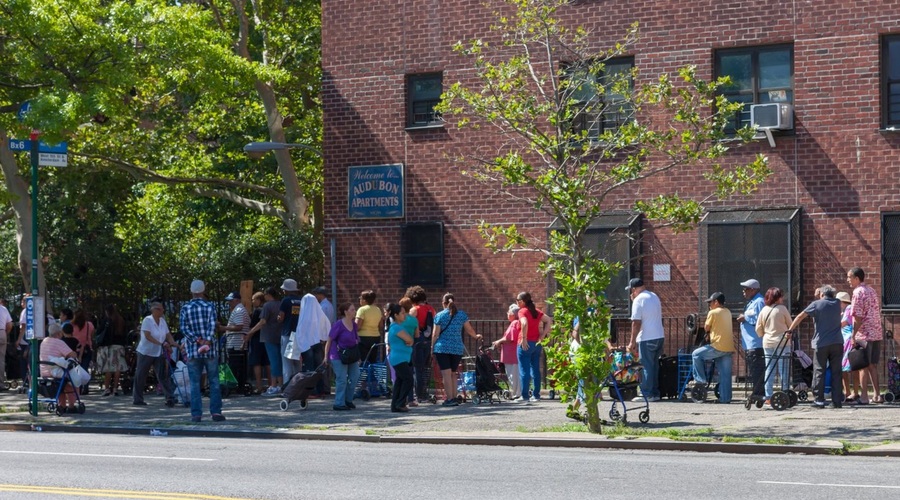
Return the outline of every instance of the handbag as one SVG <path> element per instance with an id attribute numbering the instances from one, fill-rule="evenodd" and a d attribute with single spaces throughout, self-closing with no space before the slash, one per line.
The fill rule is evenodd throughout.
<path id="1" fill-rule="evenodd" d="M 867 368 L 870 364 L 870 362 L 867 349 L 861 347 L 860 345 L 856 344 L 850 351 L 848 354 L 848 360 L 851 372 Z"/>
<path id="2" fill-rule="evenodd" d="M 358 344 L 351 347 L 338 350 L 340 359 L 342 364 L 347 365 L 353 364 L 359 361 L 361 357 L 359 348 Z"/>

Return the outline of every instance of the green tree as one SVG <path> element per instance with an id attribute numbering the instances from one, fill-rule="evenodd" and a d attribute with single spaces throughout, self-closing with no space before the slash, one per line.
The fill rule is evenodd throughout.
<path id="1" fill-rule="evenodd" d="M 93 173 L 97 179 L 113 179 L 120 190 L 113 203 L 119 212 L 128 212 L 160 202 L 199 207 L 190 200 L 200 197 L 225 201 L 201 207 L 223 211 L 237 209 L 264 217 L 249 217 L 252 232 L 270 224 L 253 222 L 274 217 L 292 240 L 307 239 L 310 219 L 307 199 L 321 200 L 321 159 L 312 151 L 298 151 L 292 158 L 287 151 L 278 152 L 264 168 L 246 158 L 240 148 L 249 141 L 262 139 L 318 145 L 321 137 L 321 115 L 317 104 L 318 74 L 319 5 L 313 2 L 231 1 L 223 9 L 214 2 L 173 2 L 158 0 L 94 2 L 90 1 L 13 0 L 0 4 L 0 159 L 6 191 L 1 201 L 9 201 L 15 219 L 22 281 L 30 288 L 31 213 L 28 184 L 28 155 L 14 155 L 7 147 L 8 137 L 26 138 L 31 128 L 40 129 L 47 141 L 69 140 L 70 166 Z M 128 240 L 140 234 L 141 216 L 117 221 L 119 236 L 132 250 L 143 243 Z M 109 169 L 129 174 L 133 190 L 120 183 L 122 176 L 97 175 Z M 32 110 L 20 123 L 15 113 L 28 100 Z M 172 219 L 161 221 L 197 227 L 198 220 Z M 166 186 L 168 190 L 145 189 L 147 182 Z M 41 174 L 45 177 L 65 178 L 69 173 Z M 183 217 L 200 216 L 198 211 L 184 210 Z M 217 229 L 231 231 L 245 223 Z"/>
<path id="2" fill-rule="evenodd" d="M 471 126 L 495 132 L 505 145 L 500 154 L 485 156 L 461 151 L 460 160 L 469 166 L 463 173 L 555 218 L 558 229 L 551 231 L 549 243 L 526 236 L 515 227 L 482 223 L 481 230 L 488 247 L 498 250 L 531 249 L 546 254 L 540 269 L 555 279 L 558 291 L 547 300 L 554 308 L 554 325 L 548 341 L 548 360 L 556 386 L 561 388 L 564 401 L 573 397 L 578 379 L 585 380 L 586 421 L 591 431 L 600 432 L 599 394 L 608 370 L 609 309 L 602 294 L 622 263 L 605 261 L 585 245 L 585 233 L 593 221 L 611 207 L 609 197 L 657 177 L 703 171 L 709 186 L 708 196 L 698 199 L 665 193 L 635 202 L 634 209 L 679 231 L 691 228 L 698 222 L 707 201 L 753 192 L 770 173 L 765 157 L 757 156 L 747 163 L 727 159 L 730 148 L 752 139 L 754 131 L 745 128 L 732 137 L 725 133 L 728 120 L 742 105 L 729 102 L 717 93 L 729 80 L 703 81 L 690 66 L 636 86 L 637 70 L 614 65 L 638 37 L 638 25 L 632 26 L 618 45 L 608 49 L 596 49 L 587 30 L 568 27 L 558 20 L 568 6 L 568 0 L 506 0 L 498 6 L 491 37 L 457 43 L 455 50 L 473 61 L 476 84 L 453 83 L 446 92 L 439 111 L 462 127 Z M 570 361 L 568 343 L 574 318 L 580 318 L 581 347 Z"/>

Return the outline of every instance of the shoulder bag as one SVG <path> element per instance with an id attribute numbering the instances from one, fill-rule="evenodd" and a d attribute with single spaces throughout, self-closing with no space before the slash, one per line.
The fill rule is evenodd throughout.
<path id="1" fill-rule="evenodd" d="M 855 344 L 848 354 L 848 360 L 851 372 L 866 368 L 871 364 L 868 356 L 868 349 L 861 347 L 859 344 Z"/>
<path id="2" fill-rule="evenodd" d="M 359 347 L 359 337 L 357 332 L 356 337 L 356 344 L 350 347 L 344 348 L 339 347 L 338 352 L 341 363 L 345 365 L 349 365 L 360 361 L 361 357 Z"/>

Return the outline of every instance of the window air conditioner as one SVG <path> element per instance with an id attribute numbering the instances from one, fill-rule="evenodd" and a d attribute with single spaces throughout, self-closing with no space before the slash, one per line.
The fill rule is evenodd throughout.
<path id="1" fill-rule="evenodd" d="M 792 105 L 785 103 L 770 103 L 766 104 L 756 104 L 750 106 L 750 116 L 751 124 L 762 130 L 791 130 L 794 128 L 793 123 L 793 109 Z"/>

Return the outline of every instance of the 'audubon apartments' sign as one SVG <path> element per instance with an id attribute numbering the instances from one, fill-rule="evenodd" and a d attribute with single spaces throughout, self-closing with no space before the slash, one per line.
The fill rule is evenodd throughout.
<path id="1" fill-rule="evenodd" d="M 403 167 L 401 163 L 391 165 L 357 166 L 349 167 L 348 216 L 352 219 L 393 218 L 404 217 Z"/>

